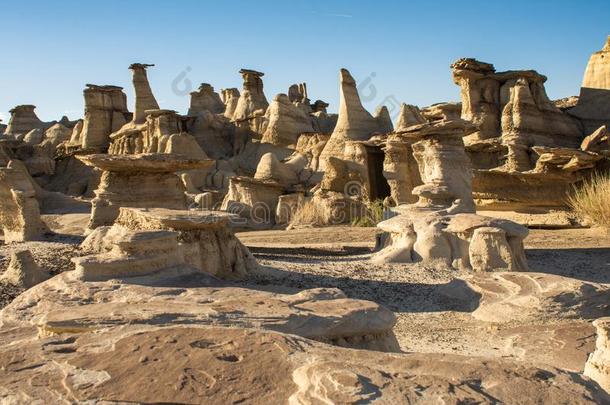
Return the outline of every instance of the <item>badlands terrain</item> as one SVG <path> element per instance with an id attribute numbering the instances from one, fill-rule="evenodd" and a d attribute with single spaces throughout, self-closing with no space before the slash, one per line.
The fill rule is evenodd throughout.
<path id="1" fill-rule="evenodd" d="M 545 90 L 546 76 L 534 70 L 497 71 L 493 64 L 470 58 L 458 58 L 446 69 L 461 100 L 421 107 L 394 100 L 371 114 L 362 104 L 356 80 L 345 67 L 338 70 L 339 105 L 330 113 L 327 101 L 310 99 L 306 83 L 285 84 L 288 91 L 266 99 L 262 71 L 239 69 L 243 87 L 216 90 L 207 82 L 191 92 L 187 114 L 160 107 L 147 76 L 151 63 L 129 64 L 134 98 L 130 104 L 122 87 L 110 84 L 85 84 L 83 118 L 42 121 L 30 103 L 12 107 L 7 125 L 0 123 L 0 392 L 1 404 L 163 404 L 399 404 L 571 404 L 610 403 L 610 131 L 610 36 L 600 50 L 590 54 L 579 95 L 551 101 Z"/>

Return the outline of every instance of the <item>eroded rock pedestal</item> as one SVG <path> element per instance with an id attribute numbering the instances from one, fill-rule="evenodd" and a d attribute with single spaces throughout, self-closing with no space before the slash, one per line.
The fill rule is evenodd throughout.
<path id="1" fill-rule="evenodd" d="M 77 156 L 79 160 L 88 165 L 102 170 L 101 180 L 95 193 L 96 197 L 92 201 L 92 210 L 89 228 L 93 229 L 103 225 L 111 225 L 119 214 L 119 207 L 153 208 L 187 209 L 187 202 L 185 192 L 185 186 L 175 172 L 180 171 L 205 168 L 214 163 L 209 160 L 188 159 L 179 155 L 150 153 L 152 154 L 118 155 L 97 154 Z"/>
<path id="2" fill-rule="evenodd" d="M 161 209 L 121 208 L 119 215 L 112 227 L 99 227 L 87 237 L 82 246 L 84 250 L 95 254 L 75 259 L 81 278 L 91 280 L 139 276 L 154 274 L 164 269 L 187 265 L 200 272 L 224 279 L 239 279 L 253 272 L 257 267 L 256 261 L 250 252 L 235 236 L 229 228 L 229 220 L 235 220 L 235 215 L 217 211 L 194 211 Z"/>
<path id="3" fill-rule="evenodd" d="M 472 194 L 472 172 L 469 159 L 464 149 L 462 137 L 473 131 L 474 127 L 468 122 L 459 119 L 412 126 L 406 129 L 404 135 L 418 141 L 412 145 L 423 183 L 412 191 L 418 198 L 417 203 L 398 207 L 399 215 L 379 223 L 378 227 L 386 232 L 378 245 L 383 249 L 372 258 L 377 262 L 389 262 L 440 261 L 455 268 L 479 271 L 489 271 L 501 269 L 514 271 L 528 270 L 522 242 L 528 232 L 526 228 L 513 222 L 476 215 Z"/>
<path id="4" fill-rule="evenodd" d="M 36 192 L 34 185 L 25 168 L 22 162 L 10 160 L 7 167 L 0 167 L 0 223 L 3 230 L 5 242 L 16 242 L 40 239 L 44 233 L 48 232 L 48 228 L 41 219 L 39 203 L 36 198 Z"/>

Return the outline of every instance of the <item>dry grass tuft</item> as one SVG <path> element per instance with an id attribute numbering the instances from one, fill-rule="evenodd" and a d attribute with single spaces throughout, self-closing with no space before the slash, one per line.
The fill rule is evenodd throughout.
<path id="1" fill-rule="evenodd" d="M 361 216 L 355 218 L 351 221 L 351 225 L 355 227 L 374 227 L 380 222 L 384 220 L 384 216 L 385 208 L 383 204 L 383 201 L 378 199 L 374 201 L 366 203 L 366 212 Z"/>
<path id="2" fill-rule="evenodd" d="M 577 187 L 568 198 L 568 203 L 575 213 L 583 218 L 589 219 L 593 224 L 607 228 L 610 228 L 610 174 L 597 174 Z"/>
<path id="3" fill-rule="evenodd" d="M 291 226 L 305 225 L 314 226 L 322 226 L 327 225 L 330 221 L 330 217 L 328 211 L 317 205 L 314 199 L 309 199 L 297 208 L 291 221 Z"/>

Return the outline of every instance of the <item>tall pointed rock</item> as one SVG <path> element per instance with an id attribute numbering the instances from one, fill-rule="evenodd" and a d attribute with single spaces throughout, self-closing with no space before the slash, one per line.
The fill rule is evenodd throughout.
<path id="1" fill-rule="evenodd" d="M 395 130 L 397 132 L 401 132 L 405 130 L 409 127 L 415 125 L 422 124 L 427 122 L 426 118 L 423 116 L 420 110 L 417 106 L 408 104 L 402 103 L 398 119 Z"/>
<path id="2" fill-rule="evenodd" d="M 154 64 L 148 64 L 134 63 L 129 66 L 129 69 L 132 70 L 132 80 L 135 92 L 135 105 L 133 119 L 133 123 L 138 124 L 144 123 L 146 118 L 145 111 L 148 110 L 158 109 L 160 108 L 153 94 L 148 81 L 146 70 L 149 67 L 154 66 Z"/>
<path id="3" fill-rule="evenodd" d="M 339 77 L 340 79 L 340 105 L 337 123 L 332 134 L 321 155 L 320 161 L 323 167 L 327 158 L 332 156 L 342 158 L 346 141 L 368 140 L 373 133 L 381 130 L 378 120 L 371 115 L 362 105 L 356 86 L 356 82 L 347 69 L 341 69 Z"/>

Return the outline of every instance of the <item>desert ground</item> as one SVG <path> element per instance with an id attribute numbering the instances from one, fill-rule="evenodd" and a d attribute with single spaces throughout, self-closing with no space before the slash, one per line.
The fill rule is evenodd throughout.
<path id="1" fill-rule="evenodd" d="M 591 324 L 592 320 L 610 314 L 610 239 L 606 230 L 598 228 L 564 229 L 532 229 L 524 244 L 531 272 L 475 274 L 456 270 L 443 265 L 403 264 L 371 265 L 370 258 L 379 229 L 372 227 L 336 227 L 238 232 L 237 236 L 252 252 L 260 264 L 260 270 L 239 284 L 251 288 L 286 293 L 320 287 L 340 288 L 348 297 L 374 301 L 392 310 L 398 318 L 394 331 L 403 352 L 446 353 L 514 359 L 543 366 L 550 366 L 582 373 L 588 354 L 595 349 L 595 329 Z M 89 215 L 85 213 L 64 215 L 44 215 L 44 220 L 55 233 L 50 242 L 29 242 L 0 245 L 0 265 L 5 269 L 12 250 L 27 247 L 34 255 L 38 264 L 52 270 L 53 274 L 74 269 L 69 257 L 77 255 Z M 20 291 L 5 284 L 0 293 L 3 307 Z M 462 281 L 478 278 L 484 288 L 486 279 L 489 288 L 476 292 L 464 286 Z"/>

